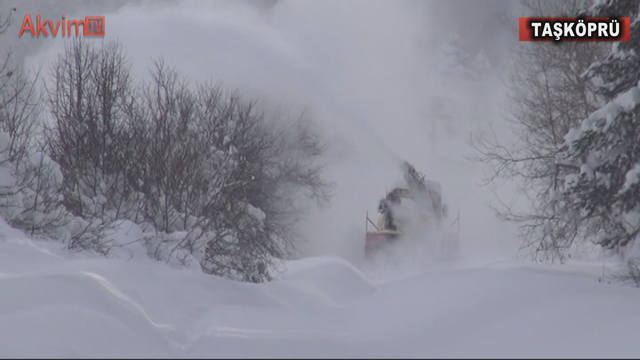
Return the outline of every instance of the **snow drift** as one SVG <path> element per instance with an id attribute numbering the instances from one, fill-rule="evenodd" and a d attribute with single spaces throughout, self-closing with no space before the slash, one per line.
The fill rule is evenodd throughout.
<path id="1" fill-rule="evenodd" d="M 157 357 L 162 358 L 333 357 L 634 357 L 638 351 L 633 330 L 640 319 L 635 310 L 640 294 L 636 289 L 597 282 L 601 264 L 566 265 L 564 271 L 531 265 L 526 267 L 507 263 L 452 269 L 432 270 L 388 282 L 374 284 L 367 276 L 343 260 L 328 257 L 304 259 L 287 263 L 278 281 L 262 284 L 238 283 L 187 269 L 178 269 L 150 260 L 105 259 L 88 253 L 71 255 L 58 243 L 30 240 L 1 222 L 0 261 L 0 357 Z"/>

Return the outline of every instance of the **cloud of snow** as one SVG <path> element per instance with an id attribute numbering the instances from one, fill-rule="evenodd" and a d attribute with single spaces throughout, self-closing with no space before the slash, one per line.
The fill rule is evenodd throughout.
<path id="1" fill-rule="evenodd" d="M 410 161 L 429 178 L 442 183 L 444 200 L 454 215 L 461 211 L 463 250 L 466 259 L 485 260 L 512 255 L 516 242 L 511 228 L 497 222 L 485 204 L 494 198 L 487 189 L 479 187 L 481 167 L 466 160 L 472 150 L 464 143 L 470 131 L 490 122 L 500 123 L 502 89 L 499 80 L 501 64 L 499 41 L 485 41 L 504 30 L 497 25 L 505 4 L 499 1 L 475 2 L 471 1 L 429 2 L 358 0 L 297 1 L 279 0 L 259 3 L 230 1 L 190 1 L 131 4 L 106 17 L 106 40 L 119 40 L 131 57 L 135 77 L 146 78 L 152 60 L 161 56 L 192 81 L 211 79 L 254 96 L 291 108 L 306 109 L 320 122 L 331 146 L 327 161 L 326 175 L 337 184 L 332 204 L 311 214 L 302 229 L 306 241 L 300 246 L 306 255 L 336 255 L 356 263 L 362 257 L 366 213 L 376 217 L 377 202 L 401 177 L 397 164 L 399 159 Z M 33 66 L 53 60 L 62 48 L 64 39 L 48 39 L 50 44 L 28 62 Z M 470 54 L 469 68 L 452 66 L 450 41 L 457 31 L 460 47 Z M 472 22 L 466 17 L 479 12 L 484 14 Z"/>

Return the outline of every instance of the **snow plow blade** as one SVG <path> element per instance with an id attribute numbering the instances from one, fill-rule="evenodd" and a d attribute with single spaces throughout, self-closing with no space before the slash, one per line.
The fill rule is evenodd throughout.
<path id="1" fill-rule="evenodd" d="M 401 234 L 394 232 L 387 232 L 381 231 L 379 232 L 367 232 L 365 242 L 365 253 L 366 257 L 370 257 L 377 253 L 383 251 L 398 240 Z"/>

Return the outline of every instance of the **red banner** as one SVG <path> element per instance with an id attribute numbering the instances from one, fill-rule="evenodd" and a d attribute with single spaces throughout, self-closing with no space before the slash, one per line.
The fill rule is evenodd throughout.
<path id="1" fill-rule="evenodd" d="M 533 17 L 525 18 L 521 17 L 519 20 L 519 41 L 526 41 L 630 41 L 630 18 L 578 18 L 556 17 Z"/>

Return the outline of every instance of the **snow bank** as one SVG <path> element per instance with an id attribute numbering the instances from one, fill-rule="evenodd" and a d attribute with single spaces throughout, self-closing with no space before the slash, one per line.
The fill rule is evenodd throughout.
<path id="1" fill-rule="evenodd" d="M 111 227 L 106 230 L 105 241 L 112 243 L 114 245 L 114 249 L 112 252 L 112 256 L 120 258 L 131 258 L 142 259 L 149 258 L 148 252 L 145 246 L 145 235 L 140 226 L 128 220 L 118 220 L 113 223 Z"/>
<path id="2" fill-rule="evenodd" d="M 161 358 L 344 357 L 636 357 L 638 352 L 636 329 L 640 316 L 636 310 L 640 295 L 638 289 L 599 282 L 600 264 L 584 263 L 554 268 L 540 265 L 516 266 L 510 263 L 425 271 L 397 280 L 375 285 L 362 273 L 344 260 L 327 257 L 288 261 L 279 280 L 262 284 L 240 283 L 186 269 L 176 269 L 161 262 L 103 258 L 89 253 L 69 254 L 60 244 L 28 240 L 0 223 L 0 357 L 156 357 Z"/>
<path id="3" fill-rule="evenodd" d="M 285 269 L 278 281 L 268 285 L 279 292 L 285 291 L 289 293 L 282 301 L 289 302 L 293 299 L 303 296 L 316 305 L 335 306 L 352 301 L 375 292 L 377 288 L 362 272 L 343 259 L 331 257 L 317 257 L 285 262 Z"/>
<path id="4" fill-rule="evenodd" d="M 154 323 L 146 314 L 142 308 L 105 279 L 97 274 L 77 272 L 73 273 L 36 273 L 10 276 L 6 274 L 0 278 L 0 345 L 3 357 L 88 357 L 167 356 L 168 344 L 162 332 L 172 328 Z"/>
<path id="5" fill-rule="evenodd" d="M 361 321 L 363 336 L 373 343 L 377 340 L 387 346 L 377 347 L 376 357 L 493 357 L 510 358 L 535 357 L 628 357 L 637 352 L 632 329 L 640 317 L 635 314 L 633 302 L 640 298 L 639 290 L 597 283 L 596 277 L 571 275 L 532 268 L 514 268 L 513 264 L 502 269 L 474 269 L 432 272 L 394 283 L 389 283 L 378 296 L 370 298 L 360 304 L 354 315 Z"/>

